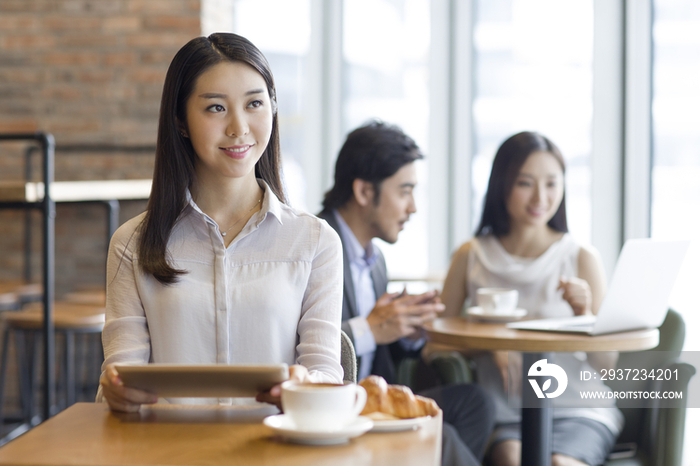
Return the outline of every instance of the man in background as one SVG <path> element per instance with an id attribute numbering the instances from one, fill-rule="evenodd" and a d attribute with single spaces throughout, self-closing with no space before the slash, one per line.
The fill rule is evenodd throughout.
<path id="1" fill-rule="evenodd" d="M 424 158 L 415 142 L 397 127 L 375 121 L 352 131 L 347 137 L 336 162 L 334 186 L 325 195 L 323 211 L 318 215 L 337 231 L 343 244 L 344 268 L 343 329 L 353 341 L 359 359 L 358 380 L 372 374 L 379 375 L 394 384 L 396 364 L 405 357 L 419 357 L 423 342 L 420 327 L 425 322 L 433 319 L 444 309 L 436 290 L 419 295 L 386 292 L 388 282 L 386 263 L 380 250 L 371 241 L 375 237 L 393 244 L 398 240 L 399 233 L 416 209 L 413 192 L 417 182 L 415 161 Z M 420 394 L 434 399 L 443 411 L 443 465 L 479 465 L 493 426 L 494 412 L 492 401 L 478 386 L 467 384 L 433 388 Z"/>

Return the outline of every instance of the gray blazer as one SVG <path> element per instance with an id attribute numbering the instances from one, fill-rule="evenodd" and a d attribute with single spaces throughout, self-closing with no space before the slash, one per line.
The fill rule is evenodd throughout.
<path id="1" fill-rule="evenodd" d="M 354 343 L 354 336 L 348 320 L 359 315 L 356 303 L 354 286 L 348 258 L 347 248 L 342 237 L 339 226 L 331 210 L 325 208 L 318 216 L 323 219 L 337 232 L 341 239 L 343 249 L 344 273 L 344 285 L 342 319 L 342 328 L 348 335 Z M 390 383 L 395 383 L 395 363 L 403 357 L 409 355 L 397 342 L 389 345 L 378 345 L 374 358 L 371 373 L 382 376 Z M 382 296 L 386 291 L 388 281 L 386 263 L 381 251 L 378 251 L 378 260 L 369 272 L 373 282 L 376 298 Z"/>

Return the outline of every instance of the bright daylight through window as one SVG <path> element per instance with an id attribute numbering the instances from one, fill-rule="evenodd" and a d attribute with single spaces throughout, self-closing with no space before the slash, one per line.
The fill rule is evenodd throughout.
<path id="1" fill-rule="evenodd" d="M 426 153 L 428 145 L 429 105 L 428 84 L 429 75 L 428 56 L 430 41 L 430 6 L 428 0 L 381 1 L 373 0 L 344 1 L 343 22 L 343 135 L 372 118 L 379 118 L 387 122 L 399 125 Z M 427 163 L 419 160 L 418 185 L 415 194 L 418 212 L 414 214 L 396 244 L 392 245 L 377 241 L 385 256 L 390 277 L 421 277 L 428 270 L 427 245 Z"/>
<path id="2" fill-rule="evenodd" d="M 590 169 L 592 98 L 593 0 L 563 2 L 556 0 L 478 0 L 476 4 L 476 18 L 474 34 L 476 75 L 475 80 L 474 118 L 476 149 L 472 164 L 472 229 L 477 228 L 492 162 L 498 146 L 509 136 L 521 131 L 536 131 L 542 133 L 559 146 L 567 164 L 566 195 L 569 229 L 579 242 L 589 243 L 591 238 Z"/>

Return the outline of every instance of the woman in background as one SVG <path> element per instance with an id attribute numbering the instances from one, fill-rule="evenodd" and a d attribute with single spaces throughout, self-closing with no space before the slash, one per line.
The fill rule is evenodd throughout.
<path id="1" fill-rule="evenodd" d="M 481 221 L 475 237 L 460 247 L 453 257 L 441 298 L 446 307 L 445 316 L 460 315 L 465 303 L 474 297 L 479 287 L 499 287 L 515 289 L 520 293 L 518 307 L 526 309 L 530 317 L 561 317 L 575 315 L 596 314 L 605 293 L 604 271 L 597 252 L 591 248 L 579 245 L 568 232 L 564 188 L 565 163 L 559 149 L 547 138 L 535 132 L 522 132 L 507 139 L 498 150 L 493 163 Z M 554 400 L 553 445 L 552 465 L 598 465 L 603 463 L 622 427 L 622 415 L 611 403 L 611 408 L 555 408 L 559 405 L 566 405 L 566 393 Z M 518 353 L 511 352 L 510 363 L 507 351 L 476 355 L 477 381 L 494 396 L 497 407 L 496 424 L 488 456 L 494 465 L 520 465 L 520 413 L 508 406 L 506 392 L 509 373 L 518 385 L 523 363 Z M 600 353 L 557 353 L 554 360 L 570 374 L 591 368 L 589 363 L 598 368 L 615 366 L 616 354 Z"/>
<path id="2" fill-rule="evenodd" d="M 191 40 L 175 56 L 166 75 L 161 106 L 153 184 L 146 212 L 128 221 L 115 233 L 110 245 L 107 269 L 107 306 L 103 340 L 105 359 L 97 399 L 107 401 L 113 410 L 136 411 L 141 404 L 157 402 L 155 395 L 123 386 L 114 364 L 176 363 L 183 364 L 289 364 L 291 379 L 315 382 L 343 382 L 340 362 L 340 328 L 342 297 L 342 252 L 339 237 L 325 222 L 287 207 L 281 181 L 276 97 L 273 77 L 265 57 L 250 41 L 234 34 L 219 33 Z M 278 403 L 279 385 L 257 398 Z M 186 403 L 229 403 L 233 400 L 185 399 Z"/>

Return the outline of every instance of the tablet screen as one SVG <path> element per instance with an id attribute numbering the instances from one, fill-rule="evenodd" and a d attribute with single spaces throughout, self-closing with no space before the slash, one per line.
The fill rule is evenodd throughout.
<path id="1" fill-rule="evenodd" d="M 289 378 L 289 372 L 287 364 L 264 365 L 234 365 L 216 364 L 194 365 L 164 364 L 146 364 L 144 365 L 117 365 L 116 368 L 125 386 L 144 390 L 162 397 L 255 397 L 258 392 L 266 391 Z"/>

